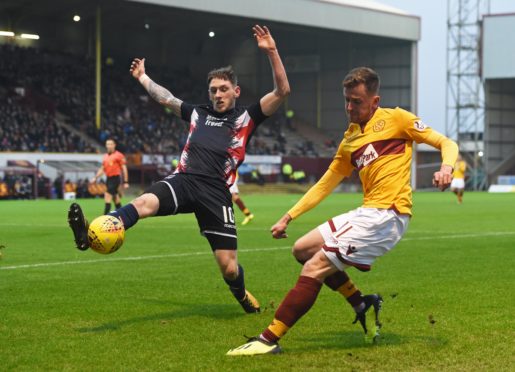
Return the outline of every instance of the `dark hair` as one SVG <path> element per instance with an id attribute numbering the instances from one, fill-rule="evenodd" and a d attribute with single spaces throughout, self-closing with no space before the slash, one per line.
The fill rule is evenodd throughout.
<path id="1" fill-rule="evenodd" d="M 221 79 L 229 81 L 235 86 L 237 85 L 237 77 L 231 65 L 223 67 L 215 69 L 214 69 L 208 73 L 207 77 L 207 81 L 208 85 L 209 85 L 212 79 L 215 78 Z"/>
<path id="2" fill-rule="evenodd" d="M 368 94 L 376 94 L 379 92 L 380 82 L 379 76 L 373 69 L 366 67 L 358 67 L 353 69 L 347 74 L 342 83 L 343 87 L 348 89 L 353 88 L 361 84 L 364 84 Z"/>

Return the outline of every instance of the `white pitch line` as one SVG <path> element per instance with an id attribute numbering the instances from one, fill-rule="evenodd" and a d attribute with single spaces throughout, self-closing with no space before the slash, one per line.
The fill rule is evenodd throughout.
<path id="1" fill-rule="evenodd" d="M 194 256 L 209 255 L 213 253 L 207 251 L 202 251 L 198 252 L 191 252 L 159 255 L 141 256 L 137 256 L 114 258 L 96 259 L 90 260 L 68 261 L 42 263 L 7 266 L 0 266 L 0 270 L 10 270 L 30 268 L 71 265 L 82 264 L 111 262 L 132 261 L 149 260 L 163 258 L 170 258 Z M 508 232 L 487 232 L 479 234 L 466 234 L 444 235 L 439 235 L 424 237 L 402 238 L 400 242 L 407 241 L 425 240 L 446 239 L 473 238 L 488 236 L 502 236 L 515 235 L 515 231 Z M 291 248 L 291 246 L 281 246 L 279 247 L 275 247 L 251 249 L 242 249 L 237 251 L 244 253 L 260 252 L 269 251 L 273 251 Z"/>
<path id="2" fill-rule="evenodd" d="M 515 231 L 511 231 L 507 232 L 489 232 L 470 234 L 463 234 L 443 235 L 439 235 L 424 237 L 403 238 L 401 241 L 425 240 L 442 239 L 452 239 L 467 238 L 471 238 L 489 236 L 498 236 L 515 235 Z"/>
<path id="3" fill-rule="evenodd" d="M 69 228 L 66 223 L 60 224 L 32 224 L 4 223 L 0 223 L 0 227 L 29 227 L 52 228 Z M 195 226 L 187 225 L 189 226 L 171 225 L 158 225 L 160 226 L 152 225 L 147 226 L 143 226 L 144 229 L 161 229 L 184 230 L 199 230 L 199 226 Z M 245 231 L 269 231 L 269 228 L 251 227 L 238 227 L 238 232 Z"/>
<path id="4" fill-rule="evenodd" d="M 69 261 L 53 262 L 30 264 L 7 266 L 0 266 L 0 270 L 11 270 L 29 268 L 46 267 L 53 266 L 74 265 L 78 264 L 101 263 L 110 262 L 131 261 L 150 260 L 154 259 L 167 258 L 186 257 L 190 256 L 211 255 L 212 253 L 207 249 L 206 251 L 196 252 L 191 252 L 170 254 L 158 255 L 140 256 L 136 256 L 113 258 Z M 281 250 L 283 249 L 292 248 L 289 246 L 283 246 L 277 247 L 237 250 L 240 252 L 257 252 Z"/>

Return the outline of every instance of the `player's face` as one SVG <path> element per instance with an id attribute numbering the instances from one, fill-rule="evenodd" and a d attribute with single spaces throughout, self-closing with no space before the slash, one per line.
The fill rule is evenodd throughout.
<path id="1" fill-rule="evenodd" d="M 116 150 L 115 149 L 116 146 L 114 141 L 108 140 L 105 145 L 106 145 L 106 149 L 108 153 L 112 153 Z"/>
<path id="2" fill-rule="evenodd" d="M 209 87 L 209 97 L 215 111 L 221 113 L 222 113 L 230 109 L 234 108 L 236 100 L 240 95 L 240 86 L 234 86 L 230 81 L 222 79 L 217 78 L 213 78 L 210 82 Z"/>
<path id="3" fill-rule="evenodd" d="M 346 104 L 345 109 L 350 122 L 356 123 L 362 125 L 367 123 L 373 115 L 379 104 L 379 96 L 370 94 L 368 93 L 364 84 L 360 84 L 352 88 L 344 88 L 344 95 Z"/>

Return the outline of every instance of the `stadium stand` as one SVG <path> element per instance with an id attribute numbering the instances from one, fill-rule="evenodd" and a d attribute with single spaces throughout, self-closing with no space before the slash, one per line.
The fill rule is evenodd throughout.
<path id="1" fill-rule="evenodd" d="M 0 151 L 81 152 L 102 152 L 102 143 L 108 138 L 115 138 L 125 153 L 152 153 L 169 154 L 179 153 L 186 140 L 188 126 L 149 98 L 140 85 L 128 77 L 126 69 L 109 62 L 103 67 L 102 128 L 98 131 L 94 124 L 94 61 L 88 58 L 61 52 L 5 44 L 0 46 L 0 53 L 5 57 L 0 60 L 0 81 L 2 85 L 0 92 Z M 283 113 L 272 118 L 257 132 L 249 147 L 248 154 L 269 155 L 316 156 L 323 152 L 323 141 L 316 145 L 310 140 L 312 133 L 306 137 L 300 130 L 293 130 Z M 204 81 L 196 79 L 186 71 L 165 70 L 154 74 L 157 80 L 165 86 L 172 87 L 174 94 L 188 102 L 204 102 L 208 99 Z M 295 122 L 293 127 L 298 128 L 304 126 Z"/>

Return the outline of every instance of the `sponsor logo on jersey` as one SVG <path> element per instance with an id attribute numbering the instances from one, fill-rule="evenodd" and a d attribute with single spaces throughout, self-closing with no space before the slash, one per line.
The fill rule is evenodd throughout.
<path id="1" fill-rule="evenodd" d="M 376 160 L 378 157 L 386 155 L 396 155 L 405 153 L 406 145 L 406 140 L 402 139 L 386 139 L 365 144 L 351 154 L 351 163 L 359 170 Z"/>
<path id="2" fill-rule="evenodd" d="M 223 125 L 227 120 L 226 118 L 219 118 L 209 115 L 206 118 L 205 124 L 206 126 L 217 127 L 222 127 Z"/>
<path id="3" fill-rule="evenodd" d="M 383 120 L 378 120 L 373 126 L 373 130 L 374 132 L 378 132 L 383 130 L 385 126 L 385 121 Z"/>
<path id="4" fill-rule="evenodd" d="M 414 128 L 419 131 L 424 131 L 427 127 L 423 122 L 418 120 L 414 122 Z"/>
<path id="5" fill-rule="evenodd" d="M 378 154 L 373 145 L 369 144 L 363 153 L 356 161 L 357 168 L 359 169 L 366 166 L 376 159 L 378 158 Z"/>

